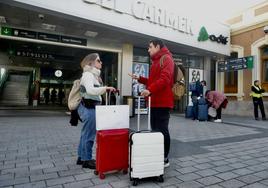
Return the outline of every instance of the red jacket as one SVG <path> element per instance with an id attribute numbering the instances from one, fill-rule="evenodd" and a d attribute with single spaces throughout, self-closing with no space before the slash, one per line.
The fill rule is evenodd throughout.
<path id="1" fill-rule="evenodd" d="M 174 64 L 172 57 L 172 55 L 166 47 L 163 47 L 155 54 L 151 57 L 152 61 L 152 64 L 150 68 L 149 78 L 141 77 L 140 76 L 139 82 L 145 84 L 148 90 L 150 91 L 151 95 L 151 107 L 156 107 L 173 108 L 174 106 L 174 102 L 172 88 L 173 84 Z M 163 55 L 165 55 L 164 62 L 163 60 L 163 64 L 160 68 L 160 59 Z"/>

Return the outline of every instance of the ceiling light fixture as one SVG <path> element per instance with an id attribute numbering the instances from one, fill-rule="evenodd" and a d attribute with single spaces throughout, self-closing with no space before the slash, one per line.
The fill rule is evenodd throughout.
<path id="1" fill-rule="evenodd" d="M 0 23 L 6 23 L 6 18 L 4 16 L 0 16 Z"/>
<path id="2" fill-rule="evenodd" d="M 41 28 L 42 26 L 42 29 L 53 31 L 57 30 L 56 29 L 56 25 L 46 24 L 47 23 L 42 23 Z"/>
<path id="3" fill-rule="evenodd" d="M 85 36 L 94 38 L 95 37 L 99 34 L 96 32 L 90 31 L 86 31 L 84 34 Z"/>

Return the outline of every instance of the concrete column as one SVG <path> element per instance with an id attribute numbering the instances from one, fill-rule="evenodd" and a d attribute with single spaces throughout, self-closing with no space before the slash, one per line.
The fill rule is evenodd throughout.
<path id="1" fill-rule="evenodd" d="M 218 61 L 221 61 L 224 59 L 218 59 L 218 60 L 216 63 L 216 67 L 215 71 L 216 77 L 215 75 L 216 79 L 216 86 L 215 88 L 217 91 L 224 92 L 224 72 L 218 72 Z"/>
<path id="2" fill-rule="evenodd" d="M 123 44 L 122 52 L 121 74 L 121 96 L 131 96 L 132 94 L 132 79 L 128 74 L 128 73 L 132 73 L 133 59 L 133 45 L 129 44 Z"/>
<path id="3" fill-rule="evenodd" d="M 242 101 L 244 96 L 243 85 L 244 81 L 243 76 L 244 78 L 243 71 L 244 70 L 238 70 L 238 81 L 237 85 L 238 88 L 236 96 L 238 101 Z M 238 58 L 244 57 L 244 48 L 242 46 L 236 45 L 231 45 L 231 51 L 233 52 L 237 52 L 238 54 Z"/>
<path id="4" fill-rule="evenodd" d="M 211 87 L 210 82 L 211 84 L 211 74 L 210 76 L 211 66 L 210 57 L 205 57 L 204 60 L 204 78 L 203 78 L 207 83 L 207 88 L 210 89 Z"/>
<path id="5" fill-rule="evenodd" d="M 238 73 L 238 88 L 237 99 L 238 101 L 242 101 L 244 96 L 243 87 L 243 70 L 239 70 Z"/>

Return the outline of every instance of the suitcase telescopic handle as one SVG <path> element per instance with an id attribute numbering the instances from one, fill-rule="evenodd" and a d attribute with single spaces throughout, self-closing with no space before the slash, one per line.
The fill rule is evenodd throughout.
<path id="1" fill-rule="evenodd" d="M 140 96 L 138 96 L 138 107 L 137 112 L 138 110 L 137 115 L 138 115 L 137 120 L 137 131 L 140 131 L 140 112 L 141 98 L 144 98 Z M 151 116 L 151 98 L 149 95 L 148 100 L 148 129 L 150 132 L 151 128 L 150 122 Z"/>
<path id="2" fill-rule="evenodd" d="M 105 99 L 105 104 L 106 106 L 111 104 L 111 95 L 112 91 L 108 91 L 110 92 L 106 92 L 105 95 L 106 101 Z M 119 96 L 119 91 L 118 88 L 115 92 L 114 90 L 114 94 L 116 95 L 116 101 L 117 99 L 118 101 L 117 96 Z M 117 105 L 117 100 L 116 103 Z"/>

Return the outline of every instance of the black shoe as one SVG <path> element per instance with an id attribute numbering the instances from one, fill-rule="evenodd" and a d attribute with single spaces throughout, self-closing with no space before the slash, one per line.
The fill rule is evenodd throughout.
<path id="1" fill-rule="evenodd" d="M 96 169 L 96 164 L 95 160 L 87 160 L 89 161 L 84 161 L 82 165 L 83 168 Z"/>
<path id="2" fill-rule="evenodd" d="M 259 118 L 255 118 L 255 120 L 259 121 Z"/>
<path id="3" fill-rule="evenodd" d="M 76 164 L 78 165 L 82 165 L 83 164 L 83 160 L 82 162 L 81 157 L 78 157 Z"/>
<path id="4" fill-rule="evenodd" d="M 265 117 L 261 119 L 264 121 L 266 121 L 266 117 Z"/>

